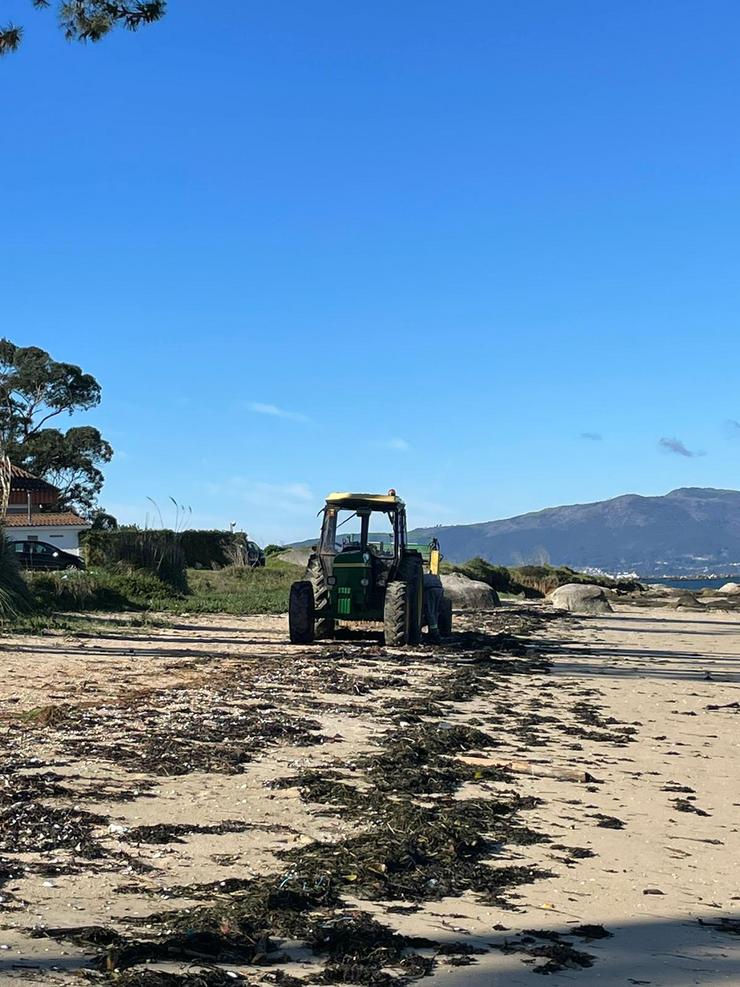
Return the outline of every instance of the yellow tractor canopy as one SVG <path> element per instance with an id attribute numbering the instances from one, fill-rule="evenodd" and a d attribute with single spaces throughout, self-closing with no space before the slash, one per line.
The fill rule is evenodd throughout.
<path id="1" fill-rule="evenodd" d="M 405 506 L 403 500 L 395 494 L 376 494 L 341 492 L 333 492 L 326 497 L 326 505 L 338 509 L 345 509 L 357 511 L 366 510 L 388 512 Z"/>

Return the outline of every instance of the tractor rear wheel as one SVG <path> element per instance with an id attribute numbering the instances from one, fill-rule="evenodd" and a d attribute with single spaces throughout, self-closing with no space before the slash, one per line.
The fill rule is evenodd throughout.
<path id="1" fill-rule="evenodd" d="M 402 562 L 399 571 L 400 580 L 407 582 L 409 595 L 409 627 L 407 644 L 420 644 L 424 617 L 424 576 L 421 558 L 414 555 L 405 557 Z"/>
<path id="2" fill-rule="evenodd" d="M 438 618 L 438 630 L 441 637 L 449 637 L 452 633 L 452 601 L 447 597 L 443 597 L 439 607 Z"/>
<path id="3" fill-rule="evenodd" d="M 311 582 L 313 587 L 314 606 L 315 616 L 314 635 L 316 639 L 334 637 L 335 621 L 331 616 L 323 616 L 322 613 L 330 609 L 330 594 L 319 558 L 315 555 L 311 555 L 308 562 L 307 575 Z"/>
<path id="4" fill-rule="evenodd" d="M 409 643 L 410 594 L 408 584 L 404 581 L 398 580 L 387 584 L 384 606 L 384 637 L 386 646 L 404 646 Z"/>
<path id="5" fill-rule="evenodd" d="M 291 644 L 309 644 L 313 642 L 315 636 L 314 619 L 314 596 L 312 583 L 308 579 L 292 583 L 290 592 L 289 605 L 289 632 Z"/>

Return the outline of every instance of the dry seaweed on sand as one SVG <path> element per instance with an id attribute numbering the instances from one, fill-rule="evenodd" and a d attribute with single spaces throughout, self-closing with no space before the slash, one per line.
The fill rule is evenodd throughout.
<path id="1" fill-rule="evenodd" d="M 0 895 L 0 912 L 8 907 L 12 907 L 16 900 L 16 897 L 4 891 L 4 885 L 11 881 L 17 880 L 25 875 L 25 866 L 2 858 L 0 858 L 0 890 L 2 890 L 2 895 Z"/>
<path id="2" fill-rule="evenodd" d="M 564 733 L 594 742 L 605 742 L 620 746 L 625 746 L 633 741 L 637 732 L 636 727 L 619 723 L 614 717 L 603 717 L 598 707 L 592 703 L 578 702 L 573 706 L 573 715 L 577 722 L 576 725 L 565 728 Z"/>
<path id="3" fill-rule="evenodd" d="M 563 852 L 565 856 L 556 858 L 569 866 L 573 865 L 578 861 L 583 859 L 592 858 L 598 855 L 592 849 L 584 847 L 572 847 L 562 844 L 551 843 L 550 849 Z"/>
<path id="4" fill-rule="evenodd" d="M 544 873 L 532 867 L 490 867 L 485 861 L 494 856 L 502 843 L 522 845 L 545 841 L 549 838 L 528 828 L 518 818 L 519 812 L 536 807 L 538 799 L 509 792 L 494 798 L 459 800 L 451 794 L 464 782 L 482 773 L 468 766 L 444 761 L 440 751 L 464 749 L 464 738 L 475 744 L 481 739 L 478 730 L 439 731 L 431 724 L 415 730 L 416 746 L 407 744 L 407 734 L 386 736 L 384 754 L 368 758 L 369 771 L 362 788 L 336 780 L 336 771 L 328 779 L 315 771 L 290 781 L 299 785 L 303 799 L 341 807 L 343 818 L 362 822 L 367 830 L 338 844 L 318 843 L 282 854 L 309 883 L 322 874 L 351 890 L 354 895 L 381 900 L 418 901 L 475 891 L 492 900 L 499 900 L 504 889 L 532 881 Z M 442 795 L 428 805 L 423 797 L 429 790 Z M 430 741 L 431 750 L 422 745 L 422 737 Z"/>
<path id="5" fill-rule="evenodd" d="M 257 962 L 274 954 L 278 938 L 304 939 L 319 953 L 332 955 L 323 977 L 354 976 L 354 982 L 380 985 L 394 982 L 377 963 L 368 961 L 369 954 L 386 958 L 389 930 L 360 913 L 336 926 L 332 913 L 345 910 L 342 893 L 373 900 L 424 901 L 474 891 L 487 900 L 503 903 L 505 892 L 546 874 L 530 866 L 490 866 L 486 861 L 497 853 L 499 842 L 531 842 L 542 838 L 517 822 L 518 810 L 531 807 L 537 802 L 511 793 L 496 799 L 460 801 L 449 795 L 431 805 L 421 804 L 406 791 L 393 796 L 373 786 L 359 796 L 357 788 L 335 781 L 336 771 L 330 779 L 330 790 L 341 789 L 339 803 L 347 816 L 363 817 L 368 831 L 337 844 L 318 843 L 282 853 L 290 867 L 280 876 L 243 883 L 237 878 L 230 898 L 215 905 L 149 916 L 146 924 L 160 931 L 152 940 L 112 938 L 100 963 L 104 969 L 124 968 L 152 959 L 189 959 L 206 957 L 213 961 Z M 338 957 L 328 947 L 340 934 L 345 942 L 350 930 L 355 938 L 369 938 L 375 946 Z M 480 740 L 476 731 L 466 734 L 443 732 L 436 750 Z M 304 797 L 313 798 L 322 779 L 315 773 L 308 777 Z M 467 779 L 465 766 L 458 767 L 458 780 Z"/>
<path id="6" fill-rule="evenodd" d="M 288 974 L 283 970 L 276 970 L 263 974 L 261 983 L 273 985 L 277 987 L 303 987 L 306 981 Z"/>
<path id="7" fill-rule="evenodd" d="M 501 676 L 546 672 L 548 664 L 535 658 L 522 641 L 506 632 L 500 635 L 476 634 L 444 655 L 430 652 L 429 663 L 444 668 L 427 694 L 403 704 L 394 697 L 380 697 L 377 707 L 390 725 L 378 752 L 358 758 L 354 765 L 338 764 L 279 781 L 278 786 L 298 785 L 302 798 L 356 825 L 354 832 L 337 843 L 315 843 L 280 852 L 286 868 L 279 874 L 256 879 L 236 877 L 191 888 L 167 889 L 169 894 L 209 895 L 210 903 L 167 911 L 124 923 L 126 935 L 113 930 L 46 930 L 53 938 L 70 939 L 95 950 L 100 973 L 127 972 L 131 986 L 151 987 L 134 977 L 145 962 L 279 963 L 282 940 L 302 941 L 325 961 L 323 971 L 312 980 L 317 983 L 355 983 L 386 987 L 429 973 L 435 960 L 417 951 L 427 945 L 400 935 L 369 914 L 348 906 L 345 897 L 417 907 L 422 902 L 471 893 L 507 908 L 507 895 L 519 886 L 549 874 L 535 867 L 500 864 L 496 859 L 504 844 L 528 844 L 549 839 L 525 826 L 520 815 L 539 801 L 505 790 L 492 797 L 460 799 L 458 789 L 465 784 L 489 780 L 511 782 L 511 775 L 500 769 L 480 769 L 454 760 L 455 754 L 495 746 L 495 737 L 476 727 L 457 725 L 437 716 L 436 722 L 422 722 L 430 709 L 450 712 L 450 704 L 498 690 Z M 204 709 L 191 691 L 186 710 L 176 703 L 169 711 L 147 708 L 137 711 L 137 720 L 115 758 L 151 773 L 178 773 L 170 766 L 180 757 L 184 771 L 219 758 L 217 770 L 240 770 L 252 747 L 271 742 L 269 732 L 256 730 L 260 722 L 276 724 L 279 717 L 274 708 L 231 705 L 228 715 Z M 166 826 L 133 830 L 133 840 L 179 838 L 185 830 Z M 317 743 L 318 723 L 290 720 L 306 731 L 306 743 Z M 399 724 L 400 708 L 414 705 L 420 719 Z M 96 742 L 112 744 L 95 721 Z M 473 954 L 461 952 L 449 955 L 463 962 Z M 510 654 L 491 654 L 492 643 Z M 80 738 L 68 732 L 67 742 L 77 743 Z"/>
<path id="8" fill-rule="evenodd" d="M 430 972 L 431 962 L 411 951 L 413 947 L 429 947 L 436 944 L 429 940 L 398 935 L 364 912 L 351 911 L 325 921 L 315 928 L 311 946 L 314 952 L 328 957 L 328 963 L 320 975 L 314 979 L 318 983 L 352 983 L 380 985 L 399 983 L 398 978 L 385 972 L 385 968 L 415 969 L 417 974 Z"/>
<path id="9" fill-rule="evenodd" d="M 740 936 L 740 919 L 736 918 L 721 917 L 716 921 L 709 921 L 698 919 L 698 923 L 705 927 L 736 936 Z"/>
<path id="10" fill-rule="evenodd" d="M 40 799 L 71 795 L 70 790 L 59 783 L 64 779 L 62 775 L 49 771 L 30 774 L 24 773 L 28 766 L 23 762 L 7 760 L 0 767 L 0 808 L 25 802 L 36 801 Z"/>
<path id="11" fill-rule="evenodd" d="M 576 948 L 562 938 L 561 934 L 548 930 L 528 930 L 512 939 L 505 939 L 503 943 L 491 943 L 492 948 L 508 954 L 524 954 L 537 964 L 532 966 L 532 973 L 547 975 L 568 970 L 591 968 L 595 959 L 593 955 Z M 542 960 L 546 962 L 535 962 Z"/>
<path id="12" fill-rule="evenodd" d="M 238 774 L 254 755 L 274 743 L 288 743 L 294 746 L 308 746 L 324 742 L 319 721 L 288 715 L 269 705 L 238 704 L 208 690 L 192 690 L 174 703 L 171 695 L 155 693 L 148 695 L 148 704 L 135 707 L 126 704 L 96 707 L 73 708 L 59 729 L 65 752 L 114 762 L 130 770 L 157 776 L 175 776 L 201 770 Z"/>
<path id="13" fill-rule="evenodd" d="M 469 750 L 495 746 L 496 742 L 492 736 L 476 728 L 444 722 L 433 723 L 425 722 L 391 732 L 385 739 L 381 753 L 367 756 L 358 763 L 364 770 L 367 778 L 379 791 L 420 793 L 453 792 L 463 781 L 473 779 L 511 781 L 511 774 L 499 769 L 480 771 L 450 763 L 445 757 Z"/>
<path id="14" fill-rule="evenodd" d="M 626 824 L 621 820 L 619 818 L 599 813 L 595 813 L 590 816 L 598 821 L 596 825 L 601 828 L 618 829 L 624 829 Z"/>
<path id="15" fill-rule="evenodd" d="M 64 849 L 71 850 L 83 857 L 91 859 L 104 856 L 103 849 L 92 836 L 93 827 L 107 822 L 104 817 L 74 808 L 51 807 L 34 801 L 14 804 L 0 812 L 0 850 L 7 852 L 41 852 Z"/>
<path id="16" fill-rule="evenodd" d="M 613 937 L 613 934 L 607 930 L 601 925 L 595 924 L 585 924 L 573 927 L 567 933 L 587 940 L 595 940 Z"/>
<path id="17" fill-rule="evenodd" d="M 97 955 L 96 966 L 101 971 L 123 971 L 148 962 L 167 961 L 235 962 L 250 963 L 280 962 L 283 958 L 276 950 L 275 938 L 301 939 L 314 953 L 327 959 L 327 966 L 316 982 L 341 982 L 383 985 L 398 982 L 385 969 L 397 966 L 401 971 L 429 969 L 429 962 L 415 952 L 416 948 L 434 946 L 434 942 L 399 935 L 366 913 L 343 906 L 329 882 L 308 890 L 298 881 L 287 878 L 280 881 L 256 881 L 251 889 L 230 901 L 183 912 L 151 917 L 150 924 L 164 926 L 159 935 L 151 939 L 128 939 L 112 931 L 98 927 L 44 930 L 48 936 L 104 950 Z"/>
<path id="18" fill-rule="evenodd" d="M 477 961 L 476 956 L 485 954 L 488 950 L 472 943 L 459 941 L 443 944 L 437 951 L 436 958 L 443 957 L 443 962 L 447 965 L 456 967 L 474 965 Z"/>
<path id="19" fill-rule="evenodd" d="M 208 825 L 192 824 L 163 824 L 143 825 L 130 829 L 121 837 L 128 842 L 139 844 L 157 844 L 186 843 L 181 837 L 190 834 L 213 835 L 246 832 L 253 828 L 253 824 L 236 820 L 225 820 L 221 823 Z"/>
<path id="20" fill-rule="evenodd" d="M 467 891 L 475 891 L 489 901 L 501 901 L 505 891 L 547 875 L 544 871 L 528 866 L 490 866 L 484 861 L 495 854 L 498 841 L 480 834 L 494 827 L 495 808 L 486 802 L 451 801 L 447 806 L 420 807 L 409 803 L 397 803 L 395 812 L 384 814 L 384 821 L 364 834 L 336 844 L 318 844 L 285 853 L 285 857 L 293 861 L 296 875 L 309 883 L 323 876 L 358 897 L 376 900 L 415 902 L 459 895 Z M 521 835 L 514 826 L 504 822 L 507 839 Z M 525 840 L 530 834 L 524 829 Z"/>
<path id="21" fill-rule="evenodd" d="M 676 811 L 695 814 L 704 817 L 709 817 L 711 814 L 696 805 L 688 799 L 677 798 L 671 801 Z"/>
<path id="22" fill-rule="evenodd" d="M 188 972 L 183 974 L 149 970 L 135 970 L 127 971 L 115 980 L 117 987 L 229 987 L 235 985 L 248 983 L 245 978 L 234 971 L 226 971 L 216 969 L 197 972 Z M 91 973 L 86 976 L 87 981 L 97 982 L 100 978 Z"/>

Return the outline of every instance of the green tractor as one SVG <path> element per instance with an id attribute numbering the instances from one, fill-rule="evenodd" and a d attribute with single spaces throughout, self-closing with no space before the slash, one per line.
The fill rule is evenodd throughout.
<path id="1" fill-rule="evenodd" d="M 401 646 L 420 643 L 422 628 L 427 625 L 432 640 L 451 634 L 452 612 L 450 601 L 445 598 L 438 573 L 440 555 L 436 542 L 429 546 L 410 546 L 407 542 L 406 506 L 392 489 L 388 494 L 331 493 L 326 500 L 320 541 L 310 556 L 305 577 L 291 586 L 289 609 L 289 629 L 291 643 L 306 644 L 320 638 L 333 637 L 338 622 L 374 622 L 383 624 L 385 645 Z"/>

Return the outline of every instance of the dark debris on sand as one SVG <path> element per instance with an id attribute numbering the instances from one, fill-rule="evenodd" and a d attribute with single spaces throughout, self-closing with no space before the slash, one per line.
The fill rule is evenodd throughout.
<path id="1" fill-rule="evenodd" d="M 434 670 L 425 687 L 409 698 L 399 697 L 396 673 L 357 676 L 311 657 L 304 666 L 306 681 L 323 678 L 324 693 L 349 694 L 378 689 L 376 711 L 389 725 L 376 750 L 350 765 L 339 763 L 277 781 L 276 786 L 297 786 L 303 800 L 356 825 L 351 834 L 335 843 L 317 842 L 278 853 L 285 866 L 280 873 L 252 879 L 238 877 L 205 885 L 167 889 L 173 895 L 207 902 L 127 921 L 125 933 L 111 928 L 47 929 L 38 933 L 94 951 L 98 975 L 129 987 L 221 987 L 223 971 L 177 975 L 138 969 L 150 962 L 273 964 L 282 960 L 281 940 L 301 941 L 323 961 L 323 972 L 303 982 L 363 984 L 390 987 L 430 973 L 435 963 L 434 943 L 404 937 L 349 901 L 389 902 L 388 914 L 417 909 L 425 902 L 472 893 L 484 902 L 511 908 L 509 898 L 520 886 L 550 874 L 538 868 L 499 861 L 505 847 L 549 842 L 549 837 L 528 827 L 522 815 L 539 804 L 536 798 L 522 796 L 511 788 L 515 780 L 504 768 L 473 767 L 454 759 L 457 754 L 496 749 L 499 726 L 524 738 L 547 729 L 585 731 L 617 745 L 628 742 L 631 732 L 606 719 L 586 694 L 567 723 L 511 700 L 506 681 L 546 676 L 550 666 L 524 637 L 555 616 L 523 609 L 515 614 L 483 616 L 483 630 L 458 634 L 453 644 L 441 649 L 417 649 L 415 661 Z M 133 710 L 123 705 L 71 711 L 55 726 L 68 753 L 98 757 L 153 776 L 181 774 L 196 770 L 238 772 L 257 751 L 272 743 L 315 744 L 324 741 L 318 721 L 286 714 L 269 702 L 238 703 L 238 689 L 214 697 L 214 691 L 194 689 L 173 700 L 172 693 L 151 693 Z M 535 960 L 538 974 L 591 966 L 592 958 L 556 935 L 546 940 L 534 933 L 509 942 L 506 948 Z M 223 827 L 139 826 L 125 836 L 132 843 L 170 843 L 191 832 L 233 831 Z M 455 704 L 483 698 L 493 713 L 481 714 L 477 727 L 450 722 Z M 399 659 L 383 650 L 346 646 L 339 648 L 343 660 L 369 657 L 374 666 Z M 460 788 L 488 782 L 504 783 L 507 789 L 460 799 Z M 462 948 L 441 953 L 442 961 L 463 965 L 474 961 L 474 951 Z M 300 707 L 320 709 L 327 699 L 304 694 Z M 273 969 L 271 983 L 289 985 L 293 979 Z M 561 847 L 575 859 L 580 848 Z"/>
<path id="2" fill-rule="evenodd" d="M 498 944 L 491 944 L 493 948 L 505 953 L 522 954 L 527 956 L 533 964 L 531 968 L 533 973 L 541 975 L 548 975 L 568 970 L 586 969 L 592 967 L 595 959 L 593 955 L 576 948 L 564 938 L 564 934 L 548 930 L 528 930 L 521 934 Z"/>
<path id="3" fill-rule="evenodd" d="M 126 842 L 137 844 L 158 844 L 185 843 L 181 836 L 194 834 L 217 835 L 246 832 L 254 828 L 254 824 L 237 820 L 225 820 L 221 823 L 208 825 L 194 824 L 161 824 L 143 825 L 129 829 L 122 837 Z"/>
<path id="4" fill-rule="evenodd" d="M 705 927 L 736 936 L 740 936 L 740 919 L 736 918 L 722 917 L 715 921 L 711 922 L 706 920 L 698 919 L 699 924 Z"/>
<path id="5" fill-rule="evenodd" d="M 227 972 L 215 969 L 180 974 L 148 970 L 139 970 L 127 971 L 115 980 L 117 987 L 230 987 L 230 985 L 246 984 L 248 982 L 243 976 L 232 971 Z M 85 979 L 89 982 L 101 982 L 105 978 L 88 973 Z"/>
<path id="6" fill-rule="evenodd" d="M 175 776 L 197 771 L 237 773 L 268 745 L 278 743 L 305 746 L 322 743 L 318 721 L 286 715 L 284 711 L 245 704 L 219 704 L 211 692 L 200 698 L 196 690 L 190 690 L 176 703 L 163 696 L 143 707 L 113 706 L 91 710 L 81 709 L 67 719 L 62 728 L 67 735 L 64 750 L 75 756 L 94 757 L 116 763 L 130 770 L 157 776 Z"/>
<path id="7" fill-rule="evenodd" d="M 0 811 L 0 852 L 44 852 L 60 850 L 70 850 L 82 857 L 92 859 L 104 856 L 103 851 L 92 835 L 93 828 L 107 820 L 103 817 L 77 809 L 53 807 L 37 802 L 22 802 Z"/>

